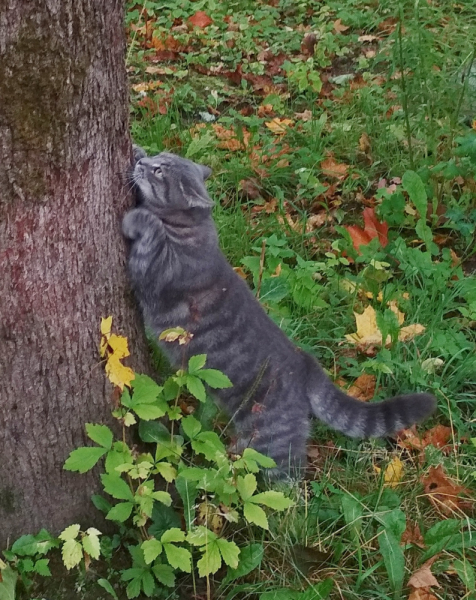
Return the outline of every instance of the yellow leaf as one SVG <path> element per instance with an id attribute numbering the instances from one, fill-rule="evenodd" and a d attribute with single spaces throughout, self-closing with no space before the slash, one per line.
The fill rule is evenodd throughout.
<path id="1" fill-rule="evenodd" d="M 398 457 L 394 457 L 390 463 L 387 466 L 384 473 L 384 487 L 390 487 L 395 488 L 401 480 L 403 475 L 403 463 Z M 380 467 L 374 466 L 375 472 L 380 473 L 381 471 Z"/>
<path id="2" fill-rule="evenodd" d="M 375 311 L 372 306 L 368 306 L 362 314 L 354 313 L 356 321 L 356 333 L 344 335 L 351 344 L 358 344 L 362 346 L 382 345 L 382 336 L 377 326 Z M 414 324 L 401 327 L 397 340 L 405 342 L 422 333 L 425 331 L 425 327 L 419 324 Z M 394 300 L 388 303 L 390 309 L 395 313 L 399 324 L 403 324 L 405 315 L 398 308 Z M 386 346 L 390 345 L 391 341 L 390 335 L 385 341 Z"/>
<path id="3" fill-rule="evenodd" d="M 265 123 L 266 127 L 275 135 L 284 135 L 289 127 L 290 127 L 295 123 L 290 119 L 285 119 L 275 118 Z"/>
<path id="4" fill-rule="evenodd" d="M 365 344 L 382 344 L 382 336 L 377 326 L 375 309 L 369 305 L 362 314 L 356 313 L 354 312 L 356 323 L 356 333 L 345 335 L 346 339 L 352 343 Z"/>
<path id="5" fill-rule="evenodd" d="M 120 362 L 120 358 L 111 353 L 107 361 L 105 369 L 108 377 L 111 382 L 122 390 L 124 389 L 124 385 L 130 386 L 131 382 L 135 377 L 134 372 L 130 368 L 125 366 Z"/>
<path id="6" fill-rule="evenodd" d="M 130 355 L 128 348 L 128 343 L 127 338 L 113 334 L 108 338 L 108 345 L 110 349 L 110 354 L 114 355 L 114 357 L 121 359 L 126 357 Z"/>
<path id="7" fill-rule="evenodd" d="M 100 347 L 99 349 L 101 358 L 104 358 L 107 352 L 108 340 L 111 334 L 112 322 L 112 316 L 105 318 L 101 318 L 101 323 L 100 328 L 101 334 Z"/>
<path id="8" fill-rule="evenodd" d="M 413 324 L 401 328 L 399 334 L 398 339 L 401 341 L 408 341 L 417 335 L 419 335 L 425 331 L 425 327 L 420 324 Z"/>

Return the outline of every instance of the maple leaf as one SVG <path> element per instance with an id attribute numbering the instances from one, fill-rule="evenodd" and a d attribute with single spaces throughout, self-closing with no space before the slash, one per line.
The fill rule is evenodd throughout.
<path id="1" fill-rule="evenodd" d="M 320 164 L 321 170 L 323 174 L 332 177 L 342 180 L 346 178 L 348 174 L 348 165 L 344 163 L 339 163 L 335 160 L 334 156 L 330 153 Z"/>
<path id="2" fill-rule="evenodd" d="M 289 119 L 274 118 L 271 121 L 265 122 L 265 126 L 275 135 L 284 135 L 287 131 L 288 128 L 293 126 L 294 122 L 293 120 Z"/>
<path id="3" fill-rule="evenodd" d="M 425 493 L 434 507 L 446 515 L 450 516 L 459 511 L 471 511 L 475 502 L 471 498 L 471 492 L 462 486 L 451 480 L 444 471 L 441 464 L 436 467 L 430 467 L 427 475 L 420 477 L 423 484 Z M 461 498 L 461 495 L 470 496 L 467 498 Z"/>
<path id="4" fill-rule="evenodd" d="M 398 457 L 394 457 L 387 466 L 384 473 L 384 487 L 390 487 L 395 488 L 401 480 L 403 475 L 403 463 Z M 381 468 L 374 465 L 374 469 L 378 474 L 381 472 Z"/>
<path id="5" fill-rule="evenodd" d="M 345 226 L 351 237 L 355 250 L 361 255 L 360 246 L 369 244 L 372 239 L 378 238 L 382 247 L 385 247 L 388 243 L 388 225 L 385 221 L 381 222 L 376 218 L 374 207 L 368 207 L 363 210 L 364 225 L 363 229 L 357 225 Z"/>
<path id="6" fill-rule="evenodd" d="M 382 335 L 377 325 L 376 314 L 374 308 L 369 305 L 362 314 L 353 312 L 356 320 L 356 332 L 352 334 L 346 334 L 346 339 L 353 344 L 357 344 L 361 347 L 383 344 Z M 419 324 L 414 324 L 399 328 L 398 341 L 407 341 L 411 339 L 416 335 L 423 333 L 425 327 Z M 395 301 L 392 301 L 387 304 L 397 317 L 398 323 L 402 325 L 404 318 L 404 313 L 399 311 Z M 392 338 L 388 335 L 385 341 L 385 346 L 389 346 Z"/>
<path id="7" fill-rule="evenodd" d="M 452 428 L 440 424 L 428 430 L 421 436 L 417 436 L 415 427 L 402 430 L 399 434 L 398 446 L 411 450 L 424 450 L 427 446 L 432 445 L 437 448 L 441 449 L 446 453 L 450 452 L 452 447 L 449 443 L 453 436 Z"/>
<path id="8" fill-rule="evenodd" d="M 188 23 L 189 23 L 195 27 L 204 28 L 213 23 L 213 20 L 203 11 L 198 11 L 188 19 Z"/>

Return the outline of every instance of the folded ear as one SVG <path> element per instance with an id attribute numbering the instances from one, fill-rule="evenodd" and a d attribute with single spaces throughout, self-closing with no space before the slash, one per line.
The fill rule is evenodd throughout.
<path id="1" fill-rule="evenodd" d="M 203 176 L 203 180 L 206 180 L 212 173 L 212 169 L 209 167 L 205 165 L 200 164 L 198 165 L 201 171 Z"/>

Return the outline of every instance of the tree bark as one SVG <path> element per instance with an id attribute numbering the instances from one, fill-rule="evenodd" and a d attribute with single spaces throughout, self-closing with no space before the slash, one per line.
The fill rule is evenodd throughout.
<path id="1" fill-rule="evenodd" d="M 125 250 L 120 231 L 120 220 L 130 201 L 122 179 L 130 158 L 130 140 L 128 130 L 128 93 L 124 61 L 123 0 L 0 0 L 0 451 L 0 549 L 20 535 L 46 526 L 53 534 L 71 523 L 93 524 L 98 518 L 89 498 L 96 486 L 96 477 L 65 472 L 62 467 L 70 451 L 83 443 L 85 422 L 107 422 L 110 417 L 112 387 L 106 382 L 98 351 L 100 316 L 114 315 L 113 328 L 128 336 L 132 345 L 133 367 L 145 368 L 148 353 L 125 272 Z"/>

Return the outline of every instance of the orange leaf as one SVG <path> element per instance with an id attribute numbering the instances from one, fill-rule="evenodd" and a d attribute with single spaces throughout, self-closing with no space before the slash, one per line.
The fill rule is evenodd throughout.
<path id="1" fill-rule="evenodd" d="M 265 126 L 275 135 L 283 135 L 287 132 L 288 128 L 293 126 L 294 122 L 290 119 L 275 118 L 268 122 L 265 122 Z"/>
<path id="2" fill-rule="evenodd" d="M 213 23 L 213 20 L 203 11 L 198 11 L 188 19 L 188 22 L 195 27 L 204 28 Z"/>
<path id="3" fill-rule="evenodd" d="M 421 548 L 424 548 L 424 541 L 418 524 L 414 522 L 407 520 L 406 528 L 402 536 L 401 540 L 402 544 L 412 544 Z"/>
<path id="4" fill-rule="evenodd" d="M 408 599 L 409 600 L 438 600 L 431 592 L 428 588 L 417 588 L 412 591 Z"/>
<path id="5" fill-rule="evenodd" d="M 375 214 L 374 208 L 368 207 L 363 210 L 364 225 L 364 229 L 356 225 L 346 226 L 345 227 L 351 236 L 354 247 L 359 254 L 361 255 L 360 246 L 369 244 L 372 239 L 378 237 L 379 240 L 382 247 L 385 247 L 388 243 L 388 224 L 385 222 L 379 222 Z"/>
<path id="6" fill-rule="evenodd" d="M 323 174 L 329 176 L 334 177 L 339 179 L 343 179 L 347 177 L 348 171 L 348 165 L 344 163 L 337 163 L 331 153 L 329 156 L 321 162 L 320 166 Z"/>
<path id="7" fill-rule="evenodd" d="M 424 491 L 431 503 L 440 511 L 449 516 L 458 511 L 471 510 L 475 501 L 469 498 L 461 498 L 460 495 L 471 496 L 471 492 L 462 486 L 448 478 L 440 464 L 439 466 L 430 468 L 427 475 L 421 478 L 424 487 Z"/>
<path id="8" fill-rule="evenodd" d="M 357 378 L 347 391 L 349 395 L 359 400 L 363 401 L 367 401 L 373 398 L 375 392 L 376 380 L 376 376 L 364 373 Z"/>
<path id="9" fill-rule="evenodd" d="M 375 214 L 374 208 L 366 207 L 363 212 L 364 224 L 364 230 L 368 232 L 372 239 L 377 236 L 383 248 L 388 244 L 388 224 L 385 222 L 379 222 Z"/>

